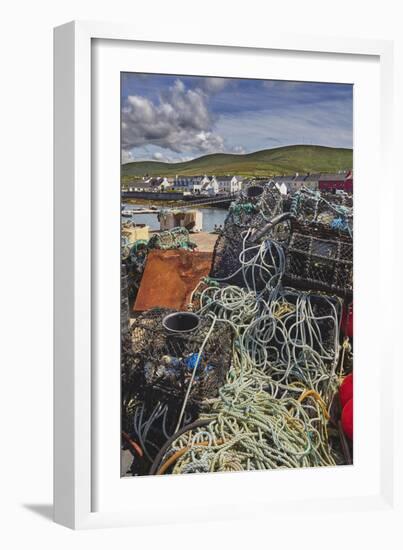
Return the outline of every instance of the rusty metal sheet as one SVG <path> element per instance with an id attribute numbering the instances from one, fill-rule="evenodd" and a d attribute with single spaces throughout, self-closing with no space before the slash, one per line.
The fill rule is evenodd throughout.
<path id="1" fill-rule="evenodd" d="M 134 311 L 145 311 L 154 307 L 167 307 L 179 310 L 186 309 L 191 293 L 202 277 L 207 276 L 210 271 L 212 259 L 212 253 L 183 250 L 160 250 L 156 249 L 149 252 L 141 283 L 134 306 Z"/>

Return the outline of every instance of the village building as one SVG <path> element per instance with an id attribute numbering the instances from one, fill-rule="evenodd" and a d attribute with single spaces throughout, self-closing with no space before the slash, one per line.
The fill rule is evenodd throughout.
<path id="1" fill-rule="evenodd" d="M 343 191 L 349 193 L 353 193 L 353 175 L 352 171 L 342 171 L 332 174 L 321 174 L 319 181 L 319 190 L 333 193 L 337 191 Z"/>
<path id="2" fill-rule="evenodd" d="M 232 194 L 236 193 L 240 191 L 242 187 L 243 178 L 239 176 L 226 176 L 212 176 L 216 181 L 218 185 L 218 193 L 227 193 Z"/>
<path id="3" fill-rule="evenodd" d="M 287 193 L 292 193 L 293 191 L 293 185 L 294 175 L 283 175 L 281 176 L 275 176 L 272 180 L 277 187 L 280 188 L 281 186 L 285 186 L 287 190 Z"/>
<path id="4" fill-rule="evenodd" d="M 164 177 L 149 177 L 131 181 L 128 185 L 126 189 L 130 192 L 155 191 L 155 192 L 167 189 L 172 185 L 168 178 Z"/>
<path id="5" fill-rule="evenodd" d="M 159 186 L 160 190 L 166 190 L 172 187 L 173 185 L 173 178 L 170 178 L 164 177 L 162 178 L 161 179 L 161 183 L 160 181 Z"/>
<path id="6" fill-rule="evenodd" d="M 206 175 L 202 176 L 179 176 L 177 175 L 173 183 L 173 190 L 178 191 L 196 193 L 200 193 L 204 184 L 205 184 L 210 180 Z"/>
<path id="7" fill-rule="evenodd" d="M 323 173 L 301 174 L 297 173 L 292 175 L 275 176 L 272 180 L 279 188 L 283 183 L 286 187 L 289 194 L 293 194 L 298 191 L 303 187 L 309 188 L 314 191 L 318 190 L 322 191 L 333 192 L 337 190 L 344 191 L 348 193 L 353 193 L 353 178 L 352 171 L 341 171 L 336 173 Z"/>
<path id="8" fill-rule="evenodd" d="M 203 194 L 209 195 L 210 196 L 214 196 L 218 194 L 219 189 L 217 180 L 213 176 L 211 179 L 207 178 L 207 181 L 205 181 L 202 187 L 201 192 Z"/>

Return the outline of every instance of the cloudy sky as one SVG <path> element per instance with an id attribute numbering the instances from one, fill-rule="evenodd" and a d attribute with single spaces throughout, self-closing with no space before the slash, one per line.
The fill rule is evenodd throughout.
<path id="1" fill-rule="evenodd" d="M 173 162 L 188 160 L 207 154 L 220 152 L 247 153 L 263 149 L 295 144 L 309 144 L 352 148 L 352 85 L 257 80 L 123 73 L 121 85 L 122 117 L 122 163 L 137 160 L 155 160 Z"/>

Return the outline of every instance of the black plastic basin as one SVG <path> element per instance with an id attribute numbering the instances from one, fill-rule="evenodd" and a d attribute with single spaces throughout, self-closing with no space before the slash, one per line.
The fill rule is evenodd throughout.
<path id="1" fill-rule="evenodd" d="M 199 327 L 200 321 L 199 316 L 193 313 L 189 312 L 176 312 L 167 315 L 162 321 L 164 328 L 168 331 L 172 333 L 186 333 L 191 332 L 195 330 Z"/>

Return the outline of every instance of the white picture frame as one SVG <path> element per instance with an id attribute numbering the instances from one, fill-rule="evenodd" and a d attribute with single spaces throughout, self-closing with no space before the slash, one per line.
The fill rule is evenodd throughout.
<path id="1" fill-rule="evenodd" d="M 375 193 L 381 166 L 390 166 L 393 107 L 393 45 L 388 41 L 328 38 L 269 33 L 267 37 L 255 37 L 251 31 L 233 40 L 228 33 L 204 43 L 202 31 L 198 37 L 183 34 L 173 42 L 168 28 L 165 36 L 156 37 L 143 28 L 107 23 L 72 22 L 55 29 L 54 47 L 55 103 L 55 337 L 54 406 L 55 428 L 54 459 L 55 464 L 54 485 L 55 521 L 74 529 L 213 519 L 234 519 L 269 514 L 299 514 L 304 497 L 309 501 L 310 514 L 319 513 L 324 506 L 331 512 L 343 508 L 353 511 L 387 511 L 394 516 L 397 486 L 394 462 L 394 425 L 390 420 L 395 414 L 393 395 L 384 383 L 377 385 L 380 364 L 390 383 L 396 363 L 394 346 L 382 351 L 377 341 L 387 337 L 387 326 L 366 326 L 369 311 L 365 301 L 371 291 L 378 307 L 390 312 L 391 305 L 381 289 L 393 286 L 393 270 L 380 269 L 381 263 L 398 246 L 394 238 L 384 238 L 394 232 L 391 205 L 395 208 L 393 184 L 386 188 L 380 205 Z M 119 302 L 116 297 L 119 250 L 115 240 L 121 187 L 100 186 L 100 182 L 115 180 L 120 168 L 115 162 L 120 154 L 120 143 L 116 143 L 116 111 L 121 106 L 110 103 L 111 113 L 93 129 L 101 103 L 103 109 L 116 90 L 108 77 L 133 65 L 143 72 L 157 72 L 161 64 L 151 52 L 169 51 L 164 72 L 193 74 L 199 62 L 198 75 L 209 70 L 204 56 L 208 54 L 210 68 L 213 59 L 222 57 L 222 67 L 234 57 L 234 71 L 256 74 L 259 56 L 272 55 L 273 65 L 281 54 L 281 66 L 292 55 L 316 63 L 316 55 L 324 56 L 315 69 L 329 75 L 329 64 L 344 66 L 358 87 L 375 84 L 355 107 L 354 179 L 357 184 L 356 200 L 359 224 L 355 239 L 355 259 L 360 277 L 355 285 L 359 306 L 354 309 L 357 328 L 358 355 L 355 361 L 361 386 L 356 393 L 357 457 L 355 466 L 329 470 L 265 472 L 203 476 L 169 476 L 165 478 L 120 479 L 113 466 L 118 462 L 119 448 L 119 378 L 115 376 Z M 364 249 L 366 238 L 373 244 L 372 256 L 375 266 L 370 274 L 367 269 L 370 256 Z M 204 494 L 207 485 L 222 495 L 211 500 Z M 134 482 L 141 505 L 129 501 Z M 352 58 L 359 59 L 363 69 L 346 68 Z M 110 392 L 113 405 L 110 411 L 104 408 L 106 391 Z M 197 504 L 183 499 L 186 494 L 200 494 Z M 243 70 L 238 61 L 253 56 L 256 64 L 246 63 Z M 368 182 L 368 197 L 360 189 L 360 181 Z M 115 267 L 106 265 L 105 257 L 118 259 Z M 102 50 L 104 41 L 113 46 L 110 54 Z M 367 363 L 371 378 L 363 375 L 363 363 Z M 280 499 L 281 488 L 294 487 Z M 366 416 L 371 422 L 371 430 L 362 421 Z M 295 65 L 295 80 L 303 78 Z M 103 93 L 94 101 L 97 85 Z M 379 145 L 373 135 L 379 130 Z M 100 165 L 100 151 L 106 152 Z M 376 400 L 372 409 L 369 398 Z M 262 494 L 261 487 L 271 488 Z M 125 55 L 132 45 L 136 49 Z"/>

